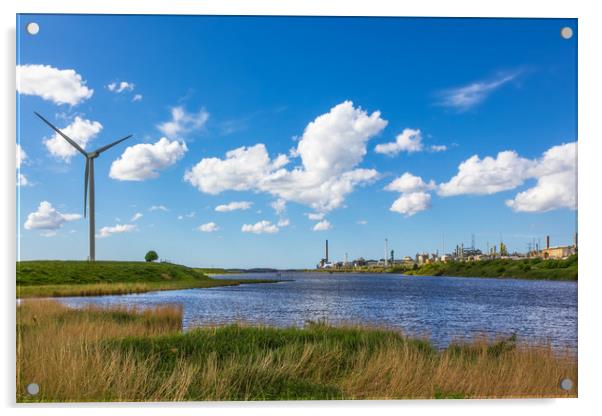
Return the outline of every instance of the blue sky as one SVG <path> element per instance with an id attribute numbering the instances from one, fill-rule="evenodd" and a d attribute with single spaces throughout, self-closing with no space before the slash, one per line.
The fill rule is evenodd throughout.
<path id="1" fill-rule="evenodd" d="M 382 258 L 384 237 L 398 257 L 422 251 L 451 250 L 456 243 L 470 245 L 472 233 L 480 249 L 504 241 L 511 250 L 525 251 L 529 241 L 551 235 L 553 245 L 571 243 L 576 224 L 574 175 L 577 132 L 577 21 L 572 19 L 462 19 L 22 15 L 17 20 L 18 53 L 17 62 L 18 142 L 24 154 L 20 161 L 19 224 L 21 259 L 82 259 L 87 257 L 87 222 L 75 214 L 82 214 L 84 158 L 70 153 L 32 111 L 38 111 L 60 128 L 66 128 L 91 150 L 131 133 L 134 137 L 103 154 L 96 162 L 97 259 L 140 260 L 148 249 L 155 249 L 163 259 L 195 266 L 254 267 L 312 267 L 323 254 L 323 240 L 329 238 L 332 258 Z M 40 26 L 38 35 L 28 35 L 23 27 L 33 20 Z M 573 28 L 573 37 L 565 40 L 559 33 L 566 26 Z"/>

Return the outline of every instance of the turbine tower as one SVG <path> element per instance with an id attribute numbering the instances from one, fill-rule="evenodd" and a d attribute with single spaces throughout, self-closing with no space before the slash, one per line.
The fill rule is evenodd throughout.
<path id="1" fill-rule="evenodd" d="M 88 188 L 89 190 L 89 261 L 95 261 L 95 199 L 94 176 L 94 160 L 103 152 L 133 136 L 131 134 L 114 142 L 90 152 L 87 152 L 74 141 L 62 132 L 37 112 L 34 112 L 37 116 L 63 138 L 86 158 L 84 185 L 84 219 L 86 216 L 86 204 L 88 200 Z"/>

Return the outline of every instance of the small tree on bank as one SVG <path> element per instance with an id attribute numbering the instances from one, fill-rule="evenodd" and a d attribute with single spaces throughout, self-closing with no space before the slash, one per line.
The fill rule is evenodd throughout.
<path id="1" fill-rule="evenodd" d="M 145 261 L 148 262 L 152 262 L 158 260 L 159 257 L 158 256 L 157 252 L 153 250 L 151 250 L 147 252 L 145 256 Z"/>

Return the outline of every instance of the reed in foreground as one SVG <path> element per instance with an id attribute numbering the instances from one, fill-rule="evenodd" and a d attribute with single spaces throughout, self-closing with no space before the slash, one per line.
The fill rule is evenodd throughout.
<path id="1" fill-rule="evenodd" d="M 154 291 L 207 288 L 225 286 L 236 286 L 242 284 L 265 283 L 272 283 L 276 282 L 275 280 L 261 279 L 239 279 L 235 280 L 223 279 L 205 279 L 207 280 L 187 281 L 143 282 L 105 283 L 81 284 L 41 285 L 35 286 L 17 286 L 17 298 L 50 297 L 91 296 L 116 295 L 125 294 L 142 293 Z"/>
<path id="2" fill-rule="evenodd" d="M 336 327 L 313 322 L 302 328 L 281 328 L 235 325 L 199 328 L 186 333 L 181 332 L 181 311 L 176 305 L 147 310 L 89 308 L 81 310 L 69 309 L 53 301 L 23 301 L 17 311 L 17 398 L 18 402 L 41 401 L 163 401 L 186 400 L 376 399 L 429 398 L 544 397 L 577 397 L 577 363 L 574 355 L 554 353 L 549 346 L 522 345 L 511 339 L 494 342 L 479 340 L 465 344 L 455 344 L 442 351 L 435 350 L 426 340 L 408 338 L 395 331 L 352 326 Z M 576 382 L 572 391 L 562 391 L 558 385 L 564 377 Z M 38 383 L 40 393 L 32 397 L 25 392 L 28 383 Z"/>

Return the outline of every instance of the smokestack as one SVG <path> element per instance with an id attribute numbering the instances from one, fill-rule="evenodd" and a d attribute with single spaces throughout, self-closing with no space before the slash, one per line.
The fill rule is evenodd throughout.
<path id="1" fill-rule="evenodd" d="M 550 247 L 550 236 L 548 236 L 550 235 L 546 236 L 546 249 L 549 249 Z"/>
<path id="2" fill-rule="evenodd" d="M 387 259 L 388 253 L 388 239 L 385 239 L 385 250 L 384 261 L 385 267 L 388 266 L 388 257 Z"/>
<path id="3" fill-rule="evenodd" d="M 327 264 L 328 262 L 328 255 L 329 257 L 328 249 L 328 240 L 326 240 L 325 247 L 325 258 Z"/>
<path id="4" fill-rule="evenodd" d="M 574 234 L 574 247 L 577 248 L 578 242 L 578 235 L 576 231 Z"/>

